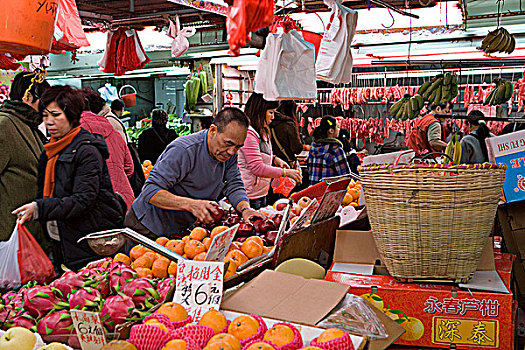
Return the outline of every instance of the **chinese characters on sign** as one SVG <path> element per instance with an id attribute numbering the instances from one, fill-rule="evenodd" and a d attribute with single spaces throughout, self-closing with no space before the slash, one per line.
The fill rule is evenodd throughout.
<path id="1" fill-rule="evenodd" d="M 197 261 L 185 260 L 179 262 L 177 268 L 176 290 L 174 297 L 174 301 L 185 307 L 194 322 L 198 322 L 204 313 L 211 309 L 219 310 L 222 296 L 223 284 L 224 262 L 219 262 Z"/>
<path id="2" fill-rule="evenodd" d="M 205 261 L 223 261 L 239 227 L 239 223 L 229 229 L 215 236 L 212 241 L 209 249 L 205 257 Z"/>
<path id="3" fill-rule="evenodd" d="M 462 299 L 450 298 L 444 298 L 442 302 L 438 298 L 430 296 L 425 302 L 425 309 L 422 311 L 433 314 L 440 313 L 440 314 L 459 315 L 466 315 L 467 313 L 478 312 L 484 317 L 499 317 L 499 307 L 500 305 L 498 300 L 485 299 L 479 300 L 466 298 Z"/>
<path id="4" fill-rule="evenodd" d="M 480 320 L 458 319 L 434 317 L 433 322 L 432 342 L 436 344 L 443 343 L 449 343 L 480 346 L 497 348 L 499 345 L 499 322 L 495 320 Z"/>
<path id="5" fill-rule="evenodd" d="M 106 343 L 106 339 L 100 319 L 99 313 L 71 309 L 70 311 L 75 329 L 82 348 L 84 350 L 100 350 Z"/>

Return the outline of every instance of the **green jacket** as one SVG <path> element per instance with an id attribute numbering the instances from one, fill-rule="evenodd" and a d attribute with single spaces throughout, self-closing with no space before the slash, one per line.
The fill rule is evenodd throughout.
<path id="1" fill-rule="evenodd" d="M 34 200 L 37 194 L 37 169 L 39 158 L 43 151 L 43 134 L 37 129 L 42 119 L 37 111 L 25 103 L 17 101 L 6 101 L 0 109 L 0 232 L 0 241 L 4 241 L 9 239 L 16 223 L 16 216 L 10 213 L 15 209 Z M 40 222 L 31 222 L 26 225 L 45 250 L 48 246 L 48 242 L 44 235 Z"/>

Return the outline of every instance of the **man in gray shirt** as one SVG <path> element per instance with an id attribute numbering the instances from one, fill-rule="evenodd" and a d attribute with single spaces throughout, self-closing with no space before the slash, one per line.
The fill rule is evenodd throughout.
<path id="1" fill-rule="evenodd" d="M 152 238 L 175 234 L 193 224 L 197 220 L 206 224 L 213 223 L 212 213 L 217 214 L 215 201 L 222 192 L 238 212 L 242 213 L 243 219 L 248 220 L 254 216 L 264 216 L 251 208 L 239 171 L 237 161 L 237 152 L 243 146 L 247 133 L 249 122 L 245 114 L 237 108 L 226 108 L 218 113 L 209 129 L 179 138 L 168 145 L 151 171 L 141 193 L 128 211 L 124 225 Z"/>

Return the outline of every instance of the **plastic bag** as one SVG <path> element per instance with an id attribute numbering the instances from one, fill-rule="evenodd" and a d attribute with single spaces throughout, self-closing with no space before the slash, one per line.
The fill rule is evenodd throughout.
<path id="1" fill-rule="evenodd" d="M 55 271 L 53 265 L 34 237 L 25 226 L 21 226 L 17 224 L 19 247 L 17 254 L 20 274 L 22 285 L 30 281 L 36 281 L 43 284 L 48 283 L 56 277 Z"/>
<path id="2" fill-rule="evenodd" d="M 17 224 L 9 240 L 7 241 L 0 242 L 0 288 L 5 289 L 15 289 L 21 286 L 21 279 L 17 254 L 19 243 L 18 224 Z"/>
<path id="3" fill-rule="evenodd" d="M 75 0 L 61 0 L 58 5 L 53 44 L 52 48 L 52 52 L 58 52 L 62 50 L 72 51 L 82 47 L 86 47 L 90 46 L 82 26 L 78 10 L 76 5 Z"/>
<path id="4" fill-rule="evenodd" d="M 167 35 L 174 39 L 171 46 L 171 55 L 176 58 L 179 57 L 187 51 L 189 47 L 189 42 L 187 38 L 193 36 L 196 32 L 196 28 L 181 28 L 179 16 L 175 16 L 175 24 L 171 19 Z"/>
<path id="5" fill-rule="evenodd" d="M 283 195 L 287 198 L 291 192 L 295 187 L 297 183 L 296 182 L 296 181 L 290 178 L 286 177 L 279 177 L 281 178 L 274 179 L 271 184 L 274 193 L 278 193 Z"/>

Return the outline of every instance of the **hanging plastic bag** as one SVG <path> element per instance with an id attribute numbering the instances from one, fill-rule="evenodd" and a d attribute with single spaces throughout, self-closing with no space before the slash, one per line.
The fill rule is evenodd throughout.
<path id="1" fill-rule="evenodd" d="M 36 281 L 42 284 L 46 284 L 53 280 L 56 276 L 53 265 L 34 237 L 25 226 L 17 224 L 18 236 L 18 252 L 17 252 L 19 271 L 20 271 L 21 283 L 24 284 L 30 281 Z"/>
<path id="2" fill-rule="evenodd" d="M 78 10 L 76 5 L 75 0 L 61 0 L 58 5 L 52 49 L 52 52 L 59 52 L 63 50 L 72 51 L 82 47 L 86 47 L 90 46 L 85 33 L 83 29 Z"/>
<path id="3" fill-rule="evenodd" d="M 167 34 L 170 37 L 174 39 L 171 46 L 171 55 L 176 58 L 179 57 L 187 51 L 189 47 L 189 42 L 187 38 L 192 36 L 196 33 L 196 29 L 191 27 L 189 28 L 181 28 L 179 17 L 178 14 L 175 18 L 175 22 L 172 20 L 170 20 L 170 25 Z"/>
<path id="4" fill-rule="evenodd" d="M 21 279 L 17 254 L 19 245 L 18 224 L 17 224 L 9 240 L 7 241 L 0 242 L 0 288 L 5 289 L 15 289 L 21 286 Z"/>
<path id="5" fill-rule="evenodd" d="M 340 4 L 339 0 L 324 0 L 325 4 L 332 9 L 329 23 L 326 27 L 321 43 L 315 68 L 317 73 L 317 78 L 335 84 L 351 82 L 352 64 L 353 60 L 350 47 L 354 35 L 356 30 L 358 16 L 357 12 Z"/>
<path id="6" fill-rule="evenodd" d="M 288 197 L 297 184 L 296 181 L 290 178 L 286 177 L 279 177 L 281 178 L 274 179 L 271 184 L 274 193 L 282 194 L 286 197 Z"/>

